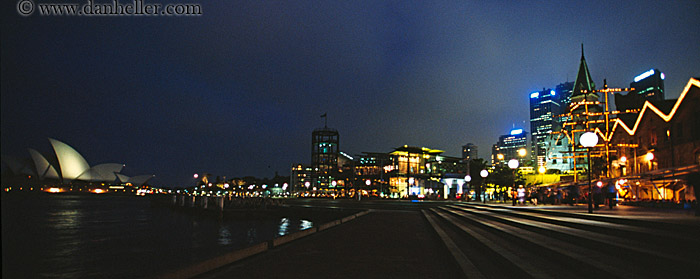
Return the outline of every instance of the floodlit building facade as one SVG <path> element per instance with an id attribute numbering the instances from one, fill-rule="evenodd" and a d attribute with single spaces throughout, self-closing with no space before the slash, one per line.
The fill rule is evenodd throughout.
<path id="1" fill-rule="evenodd" d="M 395 198 L 413 196 L 426 196 L 437 195 L 444 196 L 444 183 L 440 180 L 445 173 L 454 172 L 458 167 L 459 158 L 447 157 L 440 155 L 445 151 L 429 148 L 404 145 L 395 149 L 389 155 L 392 162 L 389 181 L 390 196 Z"/>
<path id="2" fill-rule="evenodd" d="M 611 176 L 624 178 L 621 192 L 628 198 L 635 200 L 672 200 L 677 202 L 687 200 L 697 200 L 693 192 L 694 185 L 687 182 L 686 177 L 691 173 L 696 173 L 700 171 L 700 106 L 700 81 L 696 78 L 691 78 L 678 99 L 652 102 L 647 100 L 642 106 L 637 118 L 630 122 L 617 119 L 613 122 L 610 144 L 615 147 L 615 154 L 611 163 Z"/>

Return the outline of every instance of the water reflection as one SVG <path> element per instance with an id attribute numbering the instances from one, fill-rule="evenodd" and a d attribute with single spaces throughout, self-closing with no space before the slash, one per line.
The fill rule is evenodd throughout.
<path id="1" fill-rule="evenodd" d="M 218 244 L 221 245 L 229 245 L 233 243 L 232 239 L 232 235 L 229 229 L 225 226 L 221 226 L 219 229 L 219 233 Z"/>
<path id="2" fill-rule="evenodd" d="M 49 226 L 53 227 L 53 229 L 58 230 L 76 229 L 76 228 L 80 227 L 80 222 L 79 218 L 81 217 L 81 213 L 76 210 L 60 210 L 62 211 L 54 212 L 49 214 Z"/>
<path id="3" fill-rule="evenodd" d="M 247 243 L 250 244 L 256 243 L 258 241 L 257 232 L 256 228 L 253 225 L 251 228 L 247 230 Z"/>
<path id="4" fill-rule="evenodd" d="M 191 214 L 184 214 L 166 207 L 155 207 L 146 199 L 122 196 L 89 196 L 52 195 L 31 198 L 2 196 L 2 211 L 3 278 L 124 278 L 151 277 L 168 269 L 190 264 L 225 253 L 313 227 L 313 222 L 293 216 L 282 218 L 249 218 L 218 220 Z"/>
<path id="5" fill-rule="evenodd" d="M 313 227 L 313 222 L 306 220 L 301 220 L 301 222 L 299 230 L 305 230 L 310 228 Z"/>
<path id="6" fill-rule="evenodd" d="M 289 219 L 287 218 L 282 218 L 279 224 L 278 233 L 279 236 L 283 236 L 287 234 L 288 234 L 289 223 Z"/>

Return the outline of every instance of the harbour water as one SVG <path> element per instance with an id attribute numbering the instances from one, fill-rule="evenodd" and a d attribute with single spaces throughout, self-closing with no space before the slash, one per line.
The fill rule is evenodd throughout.
<path id="1" fill-rule="evenodd" d="M 25 196 L 3 195 L 2 200 L 2 278 L 136 278 L 151 277 L 172 268 L 177 268 L 290 233 L 312 227 L 312 222 L 297 218 L 222 219 L 180 212 L 161 206 L 153 206 L 148 198 L 132 196 L 46 194 Z"/>

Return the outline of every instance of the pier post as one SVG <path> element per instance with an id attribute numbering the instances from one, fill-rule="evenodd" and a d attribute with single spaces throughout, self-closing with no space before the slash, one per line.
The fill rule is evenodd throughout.
<path id="1" fill-rule="evenodd" d="M 178 198 L 178 202 L 181 207 L 184 207 L 185 203 L 185 196 L 183 195 L 179 195 Z"/>
<path id="2" fill-rule="evenodd" d="M 223 211 L 224 203 L 224 198 L 222 197 L 215 197 L 214 199 L 215 205 L 217 210 Z"/>

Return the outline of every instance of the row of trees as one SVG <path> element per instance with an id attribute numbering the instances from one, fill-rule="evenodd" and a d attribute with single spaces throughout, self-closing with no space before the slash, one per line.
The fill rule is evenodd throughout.
<path id="1" fill-rule="evenodd" d="M 487 169 L 487 165 L 484 159 L 475 159 L 469 161 L 469 172 L 471 179 L 471 185 L 474 185 L 474 189 L 476 193 L 477 201 L 480 201 L 483 190 L 481 185 L 491 184 L 500 188 L 513 186 L 525 183 L 525 180 L 521 173 L 506 166 L 496 166 L 489 174 L 486 178 L 482 178 L 480 174 L 481 170 Z"/>

